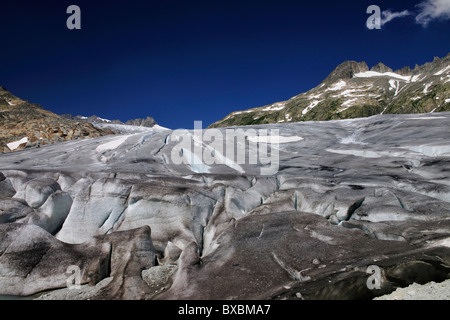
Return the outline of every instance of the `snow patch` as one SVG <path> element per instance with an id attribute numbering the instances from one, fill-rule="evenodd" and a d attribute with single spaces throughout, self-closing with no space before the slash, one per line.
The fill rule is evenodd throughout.
<path id="1" fill-rule="evenodd" d="M 311 104 L 302 111 L 302 115 L 305 115 L 306 114 L 320 103 L 322 101 L 313 101 Z"/>
<path id="2" fill-rule="evenodd" d="M 322 93 L 315 95 L 310 95 L 308 98 L 309 100 L 318 99 L 322 96 Z"/>
<path id="3" fill-rule="evenodd" d="M 289 113 L 285 115 L 285 120 L 288 122 L 292 121 L 292 118 L 291 113 L 290 115 Z"/>
<path id="4" fill-rule="evenodd" d="M 272 105 L 261 110 L 264 111 L 277 111 L 281 110 L 285 108 L 285 104 L 283 103 L 276 103 Z"/>
<path id="5" fill-rule="evenodd" d="M 239 115 L 245 113 L 253 113 L 257 111 L 255 110 L 248 110 L 246 111 L 238 111 L 234 112 L 225 118 L 224 120 L 227 120 L 236 116 L 237 115 Z"/>
<path id="6" fill-rule="evenodd" d="M 97 117 L 99 120 L 109 123 L 113 122 L 112 121 L 108 119 L 104 119 L 99 117 Z"/>
<path id="7" fill-rule="evenodd" d="M 359 99 L 356 98 L 348 100 L 343 103 L 342 104 L 341 106 L 345 107 L 341 109 L 336 113 L 338 113 L 342 112 L 346 110 L 352 106 L 354 105 L 354 103 Z"/>
<path id="8" fill-rule="evenodd" d="M 428 94 L 428 90 L 431 86 L 433 83 L 433 82 L 426 84 L 423 91 L 424 94 Z"/>
<path id="9" fill-rule="evenodd" d="M 154 125 L 151 129 L 159 130 L 164 131 L 169 130 L 173 130 L 168 128 L 155 124 L 157 125 Z"/>
<path id="10" fill-rule="evenodd" d="M 28 143 L 28 137 L 25 137 L 20 140 L 12 142 L 7 144 L 8 148 L 12 151 L 16 150 L 20 145 L 24 143 Z"/>
<path id="11" fill-rule="evenodd" d="M 421 75 L 415 75 L 417 76 L 412 76 L 410 82 L 415 82 L 419 81 L 419 79 Z"/>
<path id="12" fill-rule="evenodd" d="M 347 85 L 345 81 L 341 80 L 340 81 L 332 85 L 328 90 L 336 91 L 339 90 L 343 89 L 343 88 Z"/>
<path id="13" fill-rule="evenodd" d="M 417 81 L 417 77 L 406 76 L 402 76 L 392 72 L 387 72 L 383 73 L 372 71 L 365 71 L 367 72 L 363 72 L 355 74 L 354 77 L 361 78 L 381 77 L 389 77 L 394 78 L 408 82 L 413 82 Z"/>
<path id="14" fill-rule="evenodd" d="M 381 111 L 380 115 L 383 115 L 386 110 L 387 110 L 388 106 L 386 106 L 382 112 Z"/>
<path id="15" fill-rule="evenodd" d="M 392 88 L 392 90 L 396 90 L 395 94 L 393 95 L 396 96 L 397 96 L 399 91 L 400 85 L 399 80 L 389 80 L 390 87 L 390 91 Z"/>
<path id="16" fill-rule="evenodd" d="M 113 150 L 117 148 L 128 139 L 131 135 L 120 136 L 119 138 L 104 144 L 100 145 L 96 148 L 96 151 L 100 153 L 110 150 Z"/>
<path id="17" fill-rule="evenodd" d="M 298 136 L 291 136 L 287 137 L 283 136 L 248 136 L 248 140 L 251 142 L 260 143 L 270 143 L 279 144 L 296 142 L 305 140 L 303 139 L 305 138 Z"/>
<path id="18" fill-rule="evenodd" d="M 393 90 L 396 89 L 396 81 L 394 80 L 389 80 L 390 87 L 389 90 Z"/>
<path id="19" fill-rule="evenodd" d="M 434 74 L 436 76 L 442 75 L 442 74 L 447 72 L 450 71 L 450 66 L 448 66 L 443 69 Z"/>
<path id="20" fill-rule="evenodd" d="M 367 95 L 365 94 L 356 95 L 353 93 L 360 92 L 365 92 L 365 90 L 352 89 L 348 89 L 344 91 L 343 91 L 338 94 L 331 96 L 337 98 L 344 96 L 342 97 L 364 97 Z"/>

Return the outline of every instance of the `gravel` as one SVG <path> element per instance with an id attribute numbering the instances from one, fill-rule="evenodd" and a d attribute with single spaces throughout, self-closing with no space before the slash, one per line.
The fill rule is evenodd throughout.
<path id="1" fill-rule="evenodd" d="M 379 297 L 373 300 L 450 300 L 450 279 L 440 283 L 431 282 L 423 285 L 421 285 L 414 283 L 408 287 L 404 288 L 400 288 L 396 290 L 390 294 Z"/>

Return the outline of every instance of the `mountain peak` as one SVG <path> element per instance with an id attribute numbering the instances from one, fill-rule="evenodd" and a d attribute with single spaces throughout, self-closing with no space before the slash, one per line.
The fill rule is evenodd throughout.
<path id="1" fill-rule="evenodd" d="M 389 72 L 393 72 L 393 70 L 381 62 L 378 63 L 378 64 L 373 67 L 370 71 L 378 72 L 383 73 Z"/>
<path id="2" fill-rule="evenodd" d="M 395 71 L 395 73 L 400 75 L 403 76 L 411 75 L 412 71 L 410 67 L 408 66 L 406 66 L 401 69 Z"/>
<path id="3" fill-rule="evenodd" d="M 355 73 L 356 74 L 361 72 L 370 71 L 366 62 L 346 61 L 341 64 L 337 66 L 335 70 L 325 79 L 325 82 L 333 83 L 339 80 L 352 79 Z"/>

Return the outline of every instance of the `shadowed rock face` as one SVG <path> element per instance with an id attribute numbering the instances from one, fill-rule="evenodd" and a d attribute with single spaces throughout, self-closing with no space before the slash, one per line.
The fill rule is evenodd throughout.
<path id="1" fill-rule="evenodd" d="M 450 152 L 449 137 L 450 113 L 435 115 L 382 116 L 348 121 L 314 122 L 248 127 L 243 129 L 277 129 L 285 140 L 277 146 L 280 160 L 278 172 L 269 176 L 260 175 L 263 164 L 214 164 L 199 166 L 191 162 L 175 165 L 170 157 L 181 136 L 190 137 L 194 133 L 151 129 L 147 132 L 77 141 L 0 156 L 0 294 L 28 296 L 48 290 L 56 290 L 45 295 L 73 298 L 66 287 L 69 276 L 66 272 L 70 265 L 78 266 L 81 272 L 80 297 L 94 299 L 355 299 L 378 296 L 414 282 L 440 281 L 449 278 L 450 267 Z M 368 289 L 368 266 L 379 267 L 379 289 Z M 203 142 L 201 150 L 208 150 L 208 142 Z"/>

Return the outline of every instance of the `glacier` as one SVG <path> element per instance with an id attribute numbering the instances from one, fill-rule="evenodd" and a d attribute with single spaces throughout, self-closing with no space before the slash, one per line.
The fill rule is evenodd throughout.
<path id="1" fill-rule="evenodd" d="M 362 119 L 249 126 L 244 129 L 277 131 L 277 138 L 251 137 L 235 147 L 244 149 L 250 143 L 278 142 L 279 167 L 275 174 L 261 175 L 262 162 L 233 164 L 233 159 L 214 164 L 198 164 L 188 152 L 182 154 L 190 160 L 176 164 L 170 159 L 181 132 L 160 127 L 131 129 L 122 126 L 120 135 L 73 141 L 0 155 L 0 295 L 47 299 L 282 299 L 358 299 L 373 298 L 414 282 L 441 281 L 450 276 L 450 113 L 406 115 L 381 115 Z M 368 267 L 374 264 L 383 270 L 380 289 L 369 289 L 366 285 Z M 76 265 L 81 271 L 81 286 L 76 295 L 67 286 L 67 269 Z M 196 147 L 210 153 L 211 146 L 197 141 Z M 222 128 L 224 149 L 227 143 L 226 128 Z"/>

